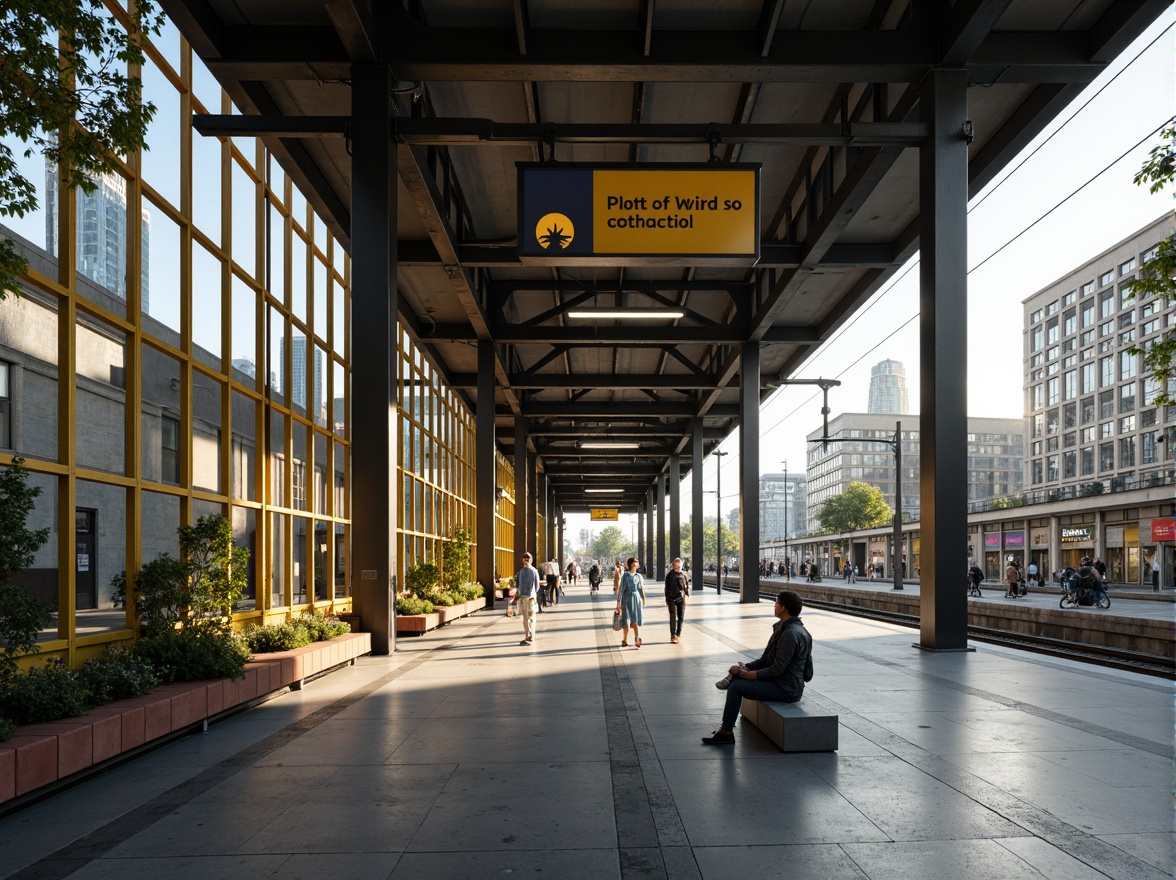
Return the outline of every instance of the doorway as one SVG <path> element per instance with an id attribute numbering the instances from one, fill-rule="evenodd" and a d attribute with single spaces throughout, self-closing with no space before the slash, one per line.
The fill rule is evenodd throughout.
<path id="1" fill-rule="evenodd" d="M 76 570 L 75 593 L 75 610 L 97 609 L 97 553 L 96 509 L 77 508 L 75 512 L 75 562 Z"/>

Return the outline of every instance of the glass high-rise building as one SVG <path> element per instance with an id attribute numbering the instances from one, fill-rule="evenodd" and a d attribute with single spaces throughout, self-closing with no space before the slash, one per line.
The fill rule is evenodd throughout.
<path id="1" fill-rule="evenodd" d="M 910 412 L 904 364 L 897 361 L 888 359 L 880 362 L 872 368 L 867 412 L 881 414 L 900 414 Z"/>

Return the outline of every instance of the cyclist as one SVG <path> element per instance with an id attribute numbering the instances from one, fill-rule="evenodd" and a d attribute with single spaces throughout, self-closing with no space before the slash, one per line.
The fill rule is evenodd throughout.
<path id="1" fill-rule="evenodd" d="M 973 589 L 979 596 L 979 587 L 984 578 L 984 572 L 977 564 L 973 563 L 968 570 L 968 574 L 972 584 Z"/>
<path id="2" fill-rule="evenodd" d="M 1075 575 L 1077 588 L 1079 592 L 1078 599 L 1078 605 L 1093 605 L 1092 593 L 1098 578 L 1097 572 L 1093 567 L 1091 558 L 1085 555 L 1080 561 L 1080 565 Z"/>

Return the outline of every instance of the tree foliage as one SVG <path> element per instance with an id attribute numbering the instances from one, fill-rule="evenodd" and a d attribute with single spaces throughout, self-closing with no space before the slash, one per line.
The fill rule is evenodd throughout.
<path id="1" fill-rule="evenodd" d="M 95 178 L 118 169 L 117 156 L 144 148 L 144 136 L 156 107 L 142 102 L 140 78 L 129 75 L 129 65 L 142 65 L 144 57 L 137 33 L 157 34 L 164 18 L 153 0 L 138 0 L 130 13 L 120 11 L 121 21 L 110 14 L 100 0 L 5 0 L 0 12 L 0 137 L 24 142 L 26 159 L 39 152 L 60 170 L 65 187 L 93 192 Z M 10 145 L 0 142 L 0 217 L 22 217 L 38 208 L 36 185 L 21 173 Z M 0 236 L 0 299 L 16 285 L 16 278 L 28 269 L 13 240 Z"/>
<path id="2" fill-rule="evenodd" d="M 703 557 L 713 560 L 717 554 L 716 538 L 717 532 L 713 518 L 704 518 L 703 525 Z M 722 543 L 724 556 L 736 555 L 738 551 L 738 534 L 724 523 L 722 533 Z M 692 554 L 693 521 L 692 517 L 682 528 L 681 544 L 683 558 L 689 560 Z"/>
<path id="3" fill-rule="evenodd" d="M 472 578 L 472 564 L 471 560 L 472 544 L 471 535 L 467 529 L 458 529 L 454 535 L 443 543 L 441 557 L 441 585 L 447 590 L 470 582 Z"/>
<path id="4" fill-rule="evenodd" d="M 824 529 L 829 532 L 842 533 L 882 526 L 892 521 L 893 512 L 878 488 L 859 482 L 852 482 L 845 491 L 828 499 L 818 514 L 818 519 Z"/>
<path id="5" fill-rule="evenodd" d="M 1124 285 L 1133 298 L 1163 297 L 1167 305 L 1176 295 L 1176 240 L 1170 235 L 1158 244 L 1155 255 L 1143 263 L 1136 277 Z M 1133 179 L 1136 185 L 1147 185 L 1152 194 L 1158 193 L 1176 179 L 1176 118 L 1160 132 L 1164 142 L 1152 149 L 1146 162 Z M 1161 394 L 1154 401 L 1156 406 L 1171 406 L 1175 401 L 1170 388 L 1176 357 L 1176 336 L 1170 330 L 1165 337 L 1151 342 L 1145 347 L 1136 346 L 1127 350 L 1132 354 L 1142 354 L 1144 367 L 1160 385 Z"/>
<path id="6" fill-rule="evenodd" d="M 23 466 L 23 459 L 17 457 L 11 466 L 0 468 L 0 682 L 11 679 L 18 669 L 17 658 L 25 654 L 36 652 L 36 634 L 51 621 L 51 609 L 46 603 L 29 595 L 27 591 L 13 583 L 13 576 L 33 565 L 36 553 L 48 538 L 49 529 L 29 530 L 27 520 L 42 489 L 28 485 L 28 473 Z"/>
<path id="7" fill-rule="evenodd" d="M 607 526 L 594 538 L 594 554 L 596 559 L 607 561 L 621 558 L 629 552 L 631 542 L 618 526 Z M 606 566 L 602 565 L 602 572 L 608 573 Z"/>

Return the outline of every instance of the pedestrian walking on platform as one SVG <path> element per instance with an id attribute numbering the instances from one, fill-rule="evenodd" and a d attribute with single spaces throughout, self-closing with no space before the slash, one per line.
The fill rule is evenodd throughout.
<path id="1" fill-rule="evenodd" d="M 643 610 L 646 600 L 642 577 L 637 571 L 638 561 L 634 556 L 627 559 L 626 570 L 621 578 L 616 611 L 620 616 L 622 639 L 621 646 L 628 647 L 628 632 L 631 628 L 635 647 L 640 648 L 642 644 L 639 628 L 643 622 Z"/>
<path id="2" fill-rule="evenodd" d="M 680 643 L 681 633 L 685 610 L 689 595 L 689 581 L 685 573 L 681 569 L 683 561 L 679 558 L 674 558 L 671 564 L 671 569 L 667 574 L 665 581 L 665 599 L 669 614 L 670 640 L 672 644 Z"/>
<path id="3" fill-rule="evenodd" d="M 525 634 L 520 646 L 530 646 L 535 636 L 535 608 L 538 598 L 538 594 L 541 589 L 538 570 L 533 567 L 531 554 L 525 552 L 522 557 L 522 565 L 516 577 L 517 600 Z"/>

